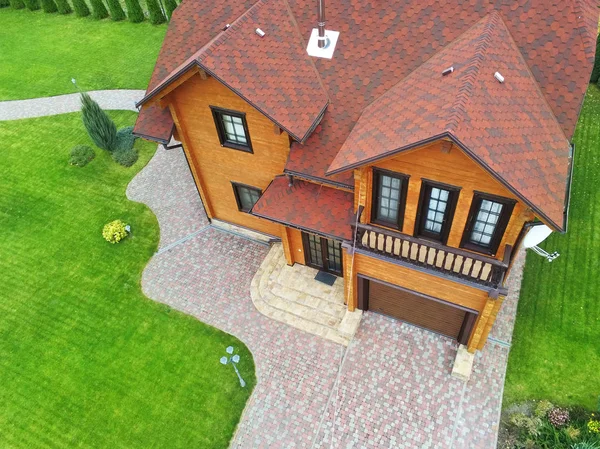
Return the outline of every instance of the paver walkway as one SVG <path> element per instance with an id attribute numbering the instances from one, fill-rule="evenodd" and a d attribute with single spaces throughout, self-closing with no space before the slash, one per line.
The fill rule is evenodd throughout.
<path id="1" fill-rule="evenodd" d="M 0 101 L 0 121 L 39 117 L 79 111 L 81 109 L 79 93 L 70 94 L 48 97 L 22 100 Z M 138 111 L 135 107 L 135 103 L 143 98 L 145 90 L 102 90 L 88 92 L 92 99 L 98 102 L 103 109 L 110 110 L 125 110 Z"/>
<path id="2" fill-rule="evenodd" d="M 448 339 L 367 311 L 356 336 L 347 348 L 265 317 L 253 307 L 249 292 L 251 279 L 269 250 L 267 246 L 225 233 L 208 226 L 181 150 L 159 150 L 153 160 L 129 185 L 128 197 L 145 202 L 157 213 L 161 229 L 161 248 L 146 268 L 142 281 L 144 292 L 151 297 L 179 309 L 240 338 L 253 353 L 258 381 L 231 444 L 232 448 L 320 448 L 324 449 L 397 448 L 495 449 L 508 347 L 516 308 L 522 253 L 511 278 L 511 293 L 506 302 L 492 335 L 500 343 L 491 343 L 476 356 L 472 378 L 467 384 L 449 377 L 457 343 Z"/>

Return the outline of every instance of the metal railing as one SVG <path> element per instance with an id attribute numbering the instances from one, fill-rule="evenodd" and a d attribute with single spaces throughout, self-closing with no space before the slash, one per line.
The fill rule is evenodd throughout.
<path id="1" fill-rule="evenodd" d="M 503 261 L 425 240 L 366 224 L 359 223 L 357 227 L 352 226 L 356 236 L 356 248 L 362 249 L 405 262 L 409 264 L 427 269 L 451 278 L 458 278 L 494 288 L 500 287 L 503 283 L 508 266 L 512 247 L 507 244 Z"/>

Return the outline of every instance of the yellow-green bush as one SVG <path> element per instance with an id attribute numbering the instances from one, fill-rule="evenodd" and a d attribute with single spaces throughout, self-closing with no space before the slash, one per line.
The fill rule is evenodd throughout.
<path id="1" fill-rule="evenodd" d="M 128 232 L 126 228 L 127 225 L 122 220 L 118 219 L 106 224 L 103 229 L 102 234 L 105 239 L 109 242 L 114 244 L 119 242 L 127 236 Z"/>

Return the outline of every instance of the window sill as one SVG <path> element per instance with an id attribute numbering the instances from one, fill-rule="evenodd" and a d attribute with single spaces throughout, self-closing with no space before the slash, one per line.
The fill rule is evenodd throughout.
<path id="1" fill-rule="evenodd" d="M 461 248 L 481 254 L 483 254 L 489 256 L 495 256 L 496 252 L 497 251 L 492 251 L 491 248 L 482 247 L 471 243 L 464 243 L 466 244 L 461 244 L 460 247 Z"/>
<path id="2" fill-rule="evenodd" d="M 220 145 L 225 148 L 235 149 L 236 150 L 249 153 L 253 153 L 253 151 L 251 147 L 236 144 L 232 143 L 224 142 L 224 143 Z"/>

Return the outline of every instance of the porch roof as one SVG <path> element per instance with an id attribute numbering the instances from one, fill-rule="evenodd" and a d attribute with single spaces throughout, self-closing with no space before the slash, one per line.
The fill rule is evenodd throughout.
<path id="1" fill-rule="evenodd" d="M 286 176 L 278 176 L 274 179 L 254 206 L 251 213 L 256 216 L 289 226 L 302 229 L 338 239 L 351 240 L 352 236 L 351 224 L 353 220 L 353 193 L 301 180 L 295 178 L 291 187 Z"/>

